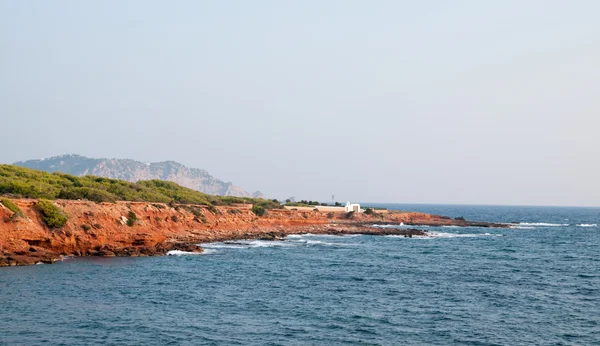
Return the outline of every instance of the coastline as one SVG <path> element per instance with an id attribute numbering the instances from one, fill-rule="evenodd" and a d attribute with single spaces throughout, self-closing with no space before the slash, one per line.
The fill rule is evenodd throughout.
<path id="1" fill-rule="evenodd" d="M 279 209 L 270 209 L 262 216 L 255 215 L 249 205 L 210 207 L 199 205 L 169 205 L 161 203 L 137 202 L 99 203 L 80 200 L 57 200 L 52 202 L 61 208 L 69 217 L 65 226 L 59 229 L 46 227 L 36 206 L 37 199 L 11 199 L 23 211 L 23 216 L 19 216 L 0 204 L 0 266 L 32 265 L 38 263 L 53 263 L 65 256 L 152 256 L 163 255 L 172 250 L 203 252 L 202 248 L 195 244 L 203 243 L 247 239 L 280 240 L 288 235 L 305 233 L 343 235 L 350 234 L 426 236 L 427 232 L 412 227 L 425 226 L 467 226 L 504 228 L 508 225 L 485 222 L 472 222 L 416 212 L 391 212 L 369 215 L 362 213 L 353 214 Z M 373 227 L 382 224 L 402 224 L 411 227 L 406 229 Z M 135 214 L 135 221 L 127 219 Z"/>

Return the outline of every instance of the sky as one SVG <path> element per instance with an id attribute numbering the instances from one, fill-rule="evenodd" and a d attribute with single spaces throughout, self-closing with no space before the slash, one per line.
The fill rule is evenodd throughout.
<path id="1" fill-rule="evenodd" d="M 376 202 L 600 206 L 600 19 L 600 0 L 408 1 L 334 1 L 181 1 L 0 1 L 0 143 L 0 164 L 72 153 L 93 157 L 128 158 L 151 162 L 171 160 L 199 168 L 251 191 L 260 190 L 269 197 L 329 200 Z"/>

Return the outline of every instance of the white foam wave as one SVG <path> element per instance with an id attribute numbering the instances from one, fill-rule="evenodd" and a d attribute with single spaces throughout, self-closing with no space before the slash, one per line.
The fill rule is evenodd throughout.
<path id="1" fill-rule="evenodd" d="M 222 243 L 207 243 L 205 244 L 201 244 L 201 246 L 205 249 L 236 249 L 245 248 L 249 247 L 249 244 L 243 243 L 245 244 L 239 243 L 234 244 Z"/>
<path id="2" fill-rule="evenodd" d="M 166 253 L 167 256 L 175 256 L 192 255 L 201 255 L 206 252 L 192 252 L 177 250 L 171 250 Z"/>
<path id="3" fill-rule="evenodd" d="M 256 241 L 252 241 L 249 243 L 250 247 L 279 247 L 294 246 L 288 242 L 282 241 L 274 241 L 254 240 Z"/>
<path id="4" fill-rule="evenodd" d="M 287 238 L 291 238 L 284 241 L 256 240 L 250 240 L 230 242 L 224 242 L 208 243 L 198 244 L 205 249 L 211 249 L 214 251 L 221 249 L 237 249 L 260 248 L 283 247 L 314 246 L 314 245 L 333 246 L 346 246 L 355 245 L 357 244 L 326 242 L 322 239 L 327 235 L 319 235 L 317 236 L 323 240 L 314 239 L 316 235 L 294 235 Z M 329 235 L 329 237 L 340 237 L 333 235 Z"/>
<path id="5" fill-rule="evenodd" d="M 565 227 L 570 225 L 568 224 L 563 224 L 551 223 L 539 222 L 535 223 L 525 222 L 521 222 L 517 224 L 515 224 L 516 226 L 525 227 Z"/>
<path id="6" fill-rule="evenodd" d="M 435 232 L 427 232 L 427 235 L 421 236 L 412 236 L 412 238 L 423 239 L 447 238 L 460 238 L 483 237 L 487 237 L 494 236 L 492 237 L 504 236 L 501 234 L 483 233 L 479 233 L 461 234 L 457 233 Z M 389 235 L 385 237 L 402 238 L 407 238 L 403 235 Z"/>
<path id="7" fill-rule="evenodd" d="M 406 225 L 402 223 L 398 224 L 387 224 L 383 225 L 377 224 L 373 224 L 372 227 L 379 228 L 407 228 L 420 227 L 418 228 L 425 227 L 431 227 L 428 225 Z"/>
<path id="8" fill-rule="evenodd" d="M 302 234 L 296 234 L 288 235 L 287 238 L 291 238 L 293 239 L 310 237 L 327 238 L 339 238 L 340 236 L 341 235 L 329 234 L 317 234 L 309 233 L 306 233 Z"/>
<path id="9" fill-rule="evenodd" d="M 534 229 L 537 227 L 529 226 L 525 226 L 511 225 L 510 228 L 515 229 Z"/>
<path id="10" fill-rule="evenodd" d="M 477 237 L 496 236 L 502 236 L 502 234 L 483 233 L 461 234 L 454 233 L 434 232 L 429 232 L 429 236 L 431 237 L 438 238 L 451 238 L 472 237 Z"/>
<path id="11" fill-rule="evenodd" d="M 598 225 L 596 224 L 579 224 L 576 226 L 581 227 L 598 227 Z"/>

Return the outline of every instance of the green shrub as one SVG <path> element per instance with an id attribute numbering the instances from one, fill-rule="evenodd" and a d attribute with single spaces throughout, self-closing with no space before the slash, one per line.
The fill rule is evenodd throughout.
<path id="1" fill-rule="evenodd" d="M 258 205 L 254 205 L 252 208 L 252 212 L 256 215 L 259 216 L 263 216 L 265 213 L 265 208 L 262 206 Z"/>
<path id="2" fill-rule="evenodd" d="M 11 201 L 7 199 L 0 199 L 0 203 L 2 204 L 11 211 L 17 216 L 20 217 L 24 217 L 24 214 L 20 208 L 15 204 Z"/>
<path id="3" fill-rule="evenodd" d="M 134 212 L 130 210 L 128 213 L 127 223 L 126 221 L 127 226 L 132 227 L 134 226 L 136 221 L 137 221 L 137 216 Z"/>
<path id="4" fill-rule="evenodd" d="M 103 202 L 110 202 L 114 203 L 117 199 L 115 195 L 108 192 L 99 189 L 86 187 L 71 187 L 67 188 L 61 189 L 56 198 L 63 199 L 74 200 L 83 199 L 93 201 L 98 203 Z"/>
<path id="5" fill-rule="evenodd" d="M 41 211 L 42 215 L 42 219 L 49 227 L 54 228 L 63 228 L 68 220 L 68 216 L 58 207 L 51 202 L 47 200 L 42 199 L 37 202 L 37 208 Z"/>
<path id="6" fill-rule="evenodd" d="M 367 215 L 371 215 L 374 214 L 374 210 L 372 208 L 368 208 L 365 210 L 365 214 Z"/>
<path id="7" fill-rule="evenodd" d="M 196 217 L 198 218 L 204 216 L 204 215 L 201 209 L 197 207 L 191 206 L 185 206 L 184 209 L 190 212 Z"/>
<path id="8" fill-rule="evenodd" d="M 102 227 L 100 224 L 96 223 L 97 224 L 93 224 L 93 227 L 96 229 L 101 229 Z"/>
<path id="9" fill-rule="evenodd" d="M 92 228 L 91 227 L 85 224 L 82 224 L 81 227 L 84 231 L 88 231 Z"/>

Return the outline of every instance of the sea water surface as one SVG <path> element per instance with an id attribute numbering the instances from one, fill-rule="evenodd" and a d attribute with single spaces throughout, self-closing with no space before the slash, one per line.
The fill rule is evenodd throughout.
<path id="1" fill-rule="evenodd" d="M 206 252 L 200 256 L 176 252 L 174 256 L 143 258 L 104 258 L 69 259 L 57 264 L 0 269 L 0 345 L 60 344 L 185 345 L 211 344 L 228 345 L 244 344 L 291 345 L 305 344 L 418 345 L 591 345 L 600 343 L 600 209 L 586 208 L 406 205 L 384 205 L 390 208 L 421 211 L 473 220 L 523 223 L 512 229 L 426 227 L 433 237 L 322 236 L 312 235 L 293 236 L 282 242 L 255 241 L 205 244 Z"/>

